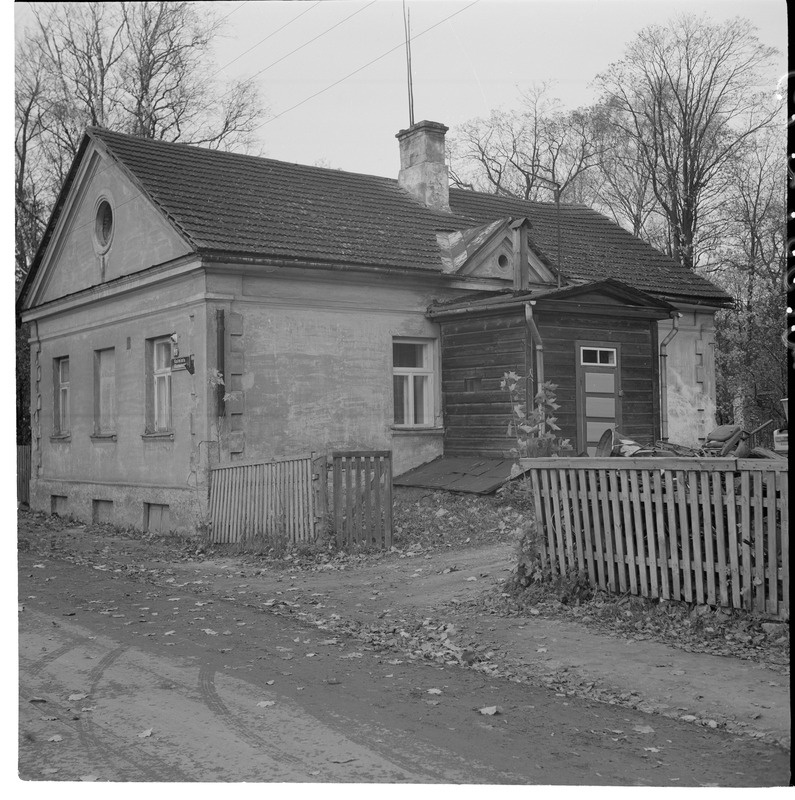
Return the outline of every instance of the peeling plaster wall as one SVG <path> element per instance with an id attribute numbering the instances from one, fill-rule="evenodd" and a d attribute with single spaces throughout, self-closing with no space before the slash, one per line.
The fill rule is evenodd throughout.
<path id="1" fill-rule="evenodd" d="M 168 284 L 144 288 L 69 312 L 40 319 L 38 325 L 40 352 L 32 345 L 33 374 L 37 377 L 33 390 L 35 440 L 31 492 L 31 507 L 46 512 L 53 510 L 53 496 L 67 498 L 57 502 L 60 512 L 90 522 L 95 512 L 95 501 L 111 501 L 114 507 L 108 521 L 137 528 L 145 526 L 145 503 L 169 505 L 168 529 L 183 531 L 193 530 L 206 507 L 206 465 L 209 435 L 206 406 L 206 327 L 202 276 L 194 274 Z M 174 333 L 179 337 L 180 355 L 195 355 L 195 374 L 180 370 L 172 374 L 172 416 L 173 440 L 145 438 L 146 383 L 145 368 L 145 340 Z M 105 348 L 115 349 L 115 440 L 95 437 L 94 352 Z M 66 439 L 54 437 L 54 359 L 66 356 L 70 362 L 70 436 Z"/>
<path id="2" fill-rule="evenodd" d="M 715 426 L 716 403 L 715 399 L 714 310 L 683 306 L 678 309 L 683 315 L 679 322 L 679 331 L 667 347 L 667 366 L 668 438 L 670 442 L 696 447 L 703 443 L 706 436 Z M 659 341 L 662 342 L 673 326 L 670 319 L 659 322 Z"/>
<path id="3" fill-rule="evenodd" d="M 434 297 L 444 296 L 443 288 L 419 277 L 415 289 L 406 278 L 307 272 L 302 274 L 235 277 L 218 275 L 210 276 L 212 289 L 220 294 L 236 296 L 228 308 L 237 332 L 227 335 L 227 358 L 232 357 L 227 372 L 241 392 L 227 407 L 228 441 L 224 442 L 230 457 L 243 459 L 274 458 L 336 450 L 392 449 L 394 475 L 442 455 L 442 441 L 438 327 L 425 317 L 426 307 Z M 392 371 L 392 337 L 416 337 L 435 341 L 435 430 L 418 432 L 393 430 Z"/>

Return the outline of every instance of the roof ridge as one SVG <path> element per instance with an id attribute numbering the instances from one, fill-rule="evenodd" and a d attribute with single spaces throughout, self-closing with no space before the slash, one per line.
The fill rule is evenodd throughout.
<path id="1" fill-rule="evenodd" d="M 366 177 L 397 184 L 397 180 L 389 177 L 331 167 L 324 167 L 248 153 L 212 148 L 200 145 L 183 142 L 174 142 L 115 131 L 111 129 L 98 126 L 90 126 L 85 131 L 104 140 L 106 136 L 118 137 L 148 146 L 154 146 L 170 148 L 179 148 L 194 153 L 207 154 L 224 158 L 245 159 L 251 159 L 260 163 L 274 163 L 307 170 L 333 174 L 340 173 L 357 177 Z"/>

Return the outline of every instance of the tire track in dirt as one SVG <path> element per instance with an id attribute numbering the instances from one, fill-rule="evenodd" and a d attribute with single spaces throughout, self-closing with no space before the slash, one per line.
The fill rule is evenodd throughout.
<path id="1" fill-rule="evenodd" d="M 76 643 L 62 645 L 62 646 L 46 654 L 32 664 L 31 666 L 26 668 L 25 671 L 29 677 L 37 677 L 43 670 L 46 666 L 77 647 Z"/>
<path id="2" fill-rule="evenodd" d="M 113 731 L 95 724 L 89 711 L 88 714 L 80 719 L 77 729 L 81 745 L 91 758 L 92 754 L 111 767 L 110 758 L 129 764 L 137 771 L 134 780 L 161 781 L 189 781 L 188 777 L 173 765 L 124 741 Z M 98 687 L 106 671 L 129 647 L 122 645 L 106 653 L 90 672 L 88 678 L 88 694 L 92 699 L 96 697 Z M 126 768 L 120 763 L 119 769 Z M 108 740 L 115 740 L 112 745 Z"/>
<path id="3" fill-rule="evenodd" d="M 198 686 L 203 702 L 219 719 L 250 745 L 263 751 L 279 763 L 291 764 L 304 770 L 306 766 L 303 760 L 293 755 L 288 751 L 278 746 L 271 740 L 265 739 L 236 717 L 224 703 L 218 694 L 214 682 L 216 671 L 212 665 L 204 663 L 200 668 Z"/>

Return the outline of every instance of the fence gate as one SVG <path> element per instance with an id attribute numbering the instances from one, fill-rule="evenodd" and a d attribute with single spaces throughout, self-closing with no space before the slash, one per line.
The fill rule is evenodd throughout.
<path id="1" fill-rule="evenodd" d="M 391 451 L 360 452 L 333 452 L 332 457 L 332 520 L 338 546 L 372 546 L 387 549 L 392 546 L 392 482 Z"/>
<path id="2" fill-rule="evenodd" d="M 17 501 L 21 504 L 29 504 L 30 498 L 31 458 L 31 445 L 17 445 Z"/>
<path id="3" fill-rule="evenodd" d="M 215 543 L 251 543 L 255 541 L 289 544 L 313 541 L 324 516 L 324 481 L 316 480 L 319 463 L 325 464 L 325 460 L 308 456 L 299 458 L 217 466 L 211 469 L 210 494 L 211 539 Z"/>

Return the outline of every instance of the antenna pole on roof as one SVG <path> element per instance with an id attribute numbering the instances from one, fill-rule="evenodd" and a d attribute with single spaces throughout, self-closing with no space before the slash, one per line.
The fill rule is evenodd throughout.
<path id="1" fill-rule="evenodd" d="M 556 181 L 554 193 L 556 205 L 557 229 L 557 287 L 561 288 L 561 231 L 560 208 L 560 204 L 561 186 Z"/>
<path id="2" fill-rule="evenodd" d="M 407 71 L 408 91 L 409 121 L 410 127 L 414 125 L 414 108 L 413 85 L 411 65 L 410 28 L 410 14 L 406 6 L 406 0 L 403 0 L 404 26 L 406 45 Z"/>

